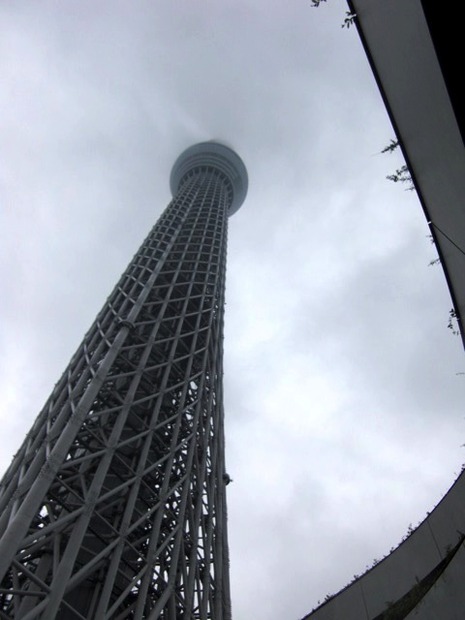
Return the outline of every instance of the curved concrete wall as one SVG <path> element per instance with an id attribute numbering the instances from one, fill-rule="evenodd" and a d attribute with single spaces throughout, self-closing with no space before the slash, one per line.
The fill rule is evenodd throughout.
<path id="1" fill-rule="evenodd" d="M 449 565 L 413 611 L 406 616 L 406 619 L 427 620 L 463 620 L 465 605 L 465 549 L 463 544 Z"/>
<path id="2" fill-rule="evenodd" d="M 463 537 L 465 530 L 465 472 L 464 471 L 438 505 L 416 529 L 390 554 L 371 569 L 314 611 L 304 618 L 314 620 L 373 620 L 388 609 L 390 603 L 394 603 L 404 596 L 438 566 Z M 459 549 L 445 569 L 438 577 L 434 585 L 423 597 L 414 610 L 404 617 L 419 620 L 463 620 L 465 607 L 465 547 L 462 543 Z M 457 609 L 462 609 L 461 615 L 455 615 Z M 445 605 L 448 600 L 450 609 Z M 453 600 L 457 592 L 459 597 Z"/>

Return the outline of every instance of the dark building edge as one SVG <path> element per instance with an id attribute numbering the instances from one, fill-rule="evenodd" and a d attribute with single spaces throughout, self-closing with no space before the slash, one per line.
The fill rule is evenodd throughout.
<path id="1" fill-rule="evenodd" d="M 460 92 L 461 86 L 457 71 L 455 70 L 456 77 L 450 78 L 454 71 L 453 67 L 455 55 L 458 53 L 462 34 L 458 31 L 460 26 L 463 31 L 462 22 L 451 20 L 449 14 L 441 15 L 439 22 L 432 27 L 433 22 L 441 11 L 434 0 L 420 0 L 422 4 L 443 75 L 463 141 L 465 134 L 465 88 Z M 349 8 L 350 14 L 355 16 L 354 23 L 388 115 L 410 174 L 421 205 L 443 269 L 457 319 L 462 341 L 465 347 L 465 337 L 464 318 L 461 313 L 448 267 L 441 249 L 435 227 L 431 224 L 432 218 L 422 191 L 421 186 L 416 177 L 412 163 L 409 157 L 401 134 L 384 87 L 374 61 L 364 33 L 360 23 L 356 16 L 357 12 L 352 0 L 346 0 Z M 447 27 L 451 28 L 450 37 L 444 33 Z"/>
<path id="2" fill-rule="evenodd" d="M 463 530 L 465 526 L 465 475 L 463 471 L 436 507 L 403 541 L 376 565 L 354 580 L 336 594 L 327 596 L 324 602 L 301 620 L 401 620 L 408 618 L 443 620 L 461 618 L 465 608 L 465 596 L 460 594 L 465 576 L 465 551 Z M 457 16 L 451 18 L 451 14 L 432 0 L 417 0 L 420 2 L 463 144 L 465 131 L 465 100 L 456 63 L 463 56 L 462 19 Z M 455 287 L 441 249 L 428 205 L 408 154 L 407 149 L 361 25 L 356 16 L 356 8 L 353 0 L 347 0 L 348 5 L 377 85 L 410 173 L 441 261 L 449 290 L 455 308 L 463 343 L 465 338 Z M 425 545 L 436 547 L 437 559 L 429 562 L 423 562 L 418 551 Z M 405 564 L 406 554 L 412 564 L 409 576 L 394 569 Z M 459 7 L 456 13 L 463 12 L 463 8 Z M 463 255 L 463 249 L 454 244 Z"/>

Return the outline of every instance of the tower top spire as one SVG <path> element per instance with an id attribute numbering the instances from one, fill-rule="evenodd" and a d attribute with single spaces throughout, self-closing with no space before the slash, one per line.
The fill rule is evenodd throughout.
<path id="1" fill-rule="evenodd" d="M 197 168 L 209 167 L 217 170 L 226 176 L 231 183 L 232 193 L 232 202 L 228 212 L 230 216 L 240 208 L 246 197 L 248 186 L 248 176 L 246 168 L 240 157 L 228 146 L 216 140 L 195 144 L 188 148 L 178 157 L 173 166 L 170 177 L 170 188 L 173 196 L 176 194 L 185 176 Z"/>

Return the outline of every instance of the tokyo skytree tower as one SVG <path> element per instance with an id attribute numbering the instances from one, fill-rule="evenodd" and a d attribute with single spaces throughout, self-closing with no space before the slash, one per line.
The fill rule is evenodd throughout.
<path id="1" fill-rule="evenodd" d="M 247 193 L 248 177 L 243 161 L 229 148 L 214 141 L 190 146 L 175 162 L 170 181 L 173 198 L 122 276 L 53 391 L 0 483 L 0 619 L 95 620 L 151 619 L 176 620 L 230 620 L 229 567 L 226 522 L 226 486 L 230 479 L 225 470 L 222 374 L 227 218 L 240 207 Z"/>

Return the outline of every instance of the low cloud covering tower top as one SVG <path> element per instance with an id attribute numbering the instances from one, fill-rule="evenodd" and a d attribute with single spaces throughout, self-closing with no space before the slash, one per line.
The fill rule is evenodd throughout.
<path id="1" fill-rule="evenodd" d="M 246 168 L 240 157 L 229 147 L 217 141 L 197 143 L 185 150 L 177 159 L 172 169 L 169 186 L 174 197 L 184 179 L 199 170 L 211 169 L 225 176 L 230 184 L 232 198 L 228 213 L 230 216 L 239 209 L 246 197 L 248 186 L 248 177 Z"/>

